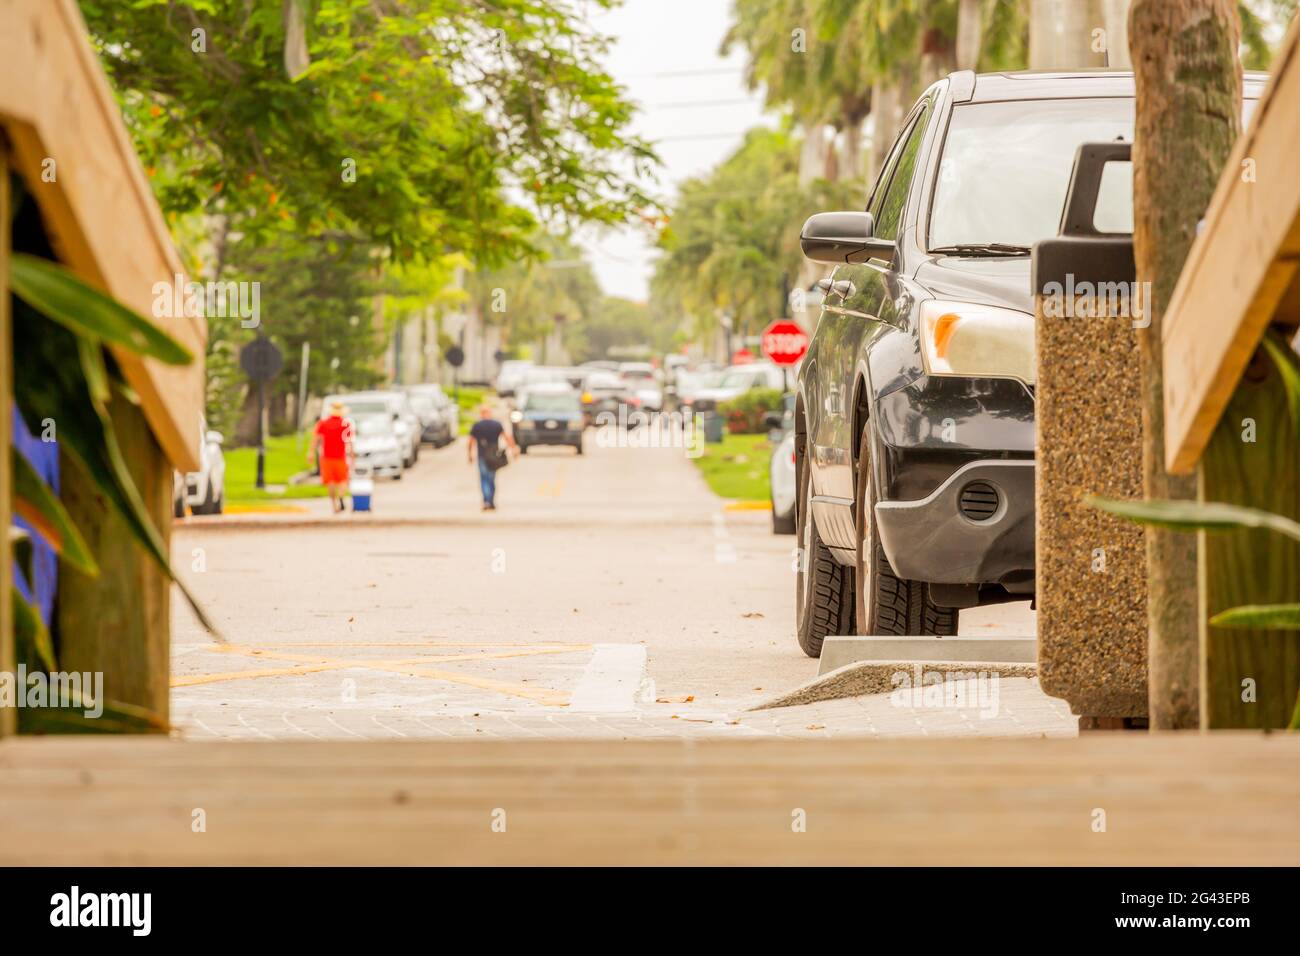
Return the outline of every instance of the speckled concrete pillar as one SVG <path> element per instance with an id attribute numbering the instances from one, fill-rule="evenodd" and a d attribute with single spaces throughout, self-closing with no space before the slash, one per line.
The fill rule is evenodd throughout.
<path id="1" fill-rule="evenodd" d="M 1087 305 L 1078 299 L 1072 316 L 1053 316 L 1064 309 L 1044 309 L 1045 299 L 1038 297 L 1036 326 L 1037 518 L 1036 541 L 1039 675 L 1044 692 L 1067 701 L 1074 713 L 1083 717 L 1145 717 L 1147 713 L 1147 641 L 1145 548 L 1142 529 L 1088 506 L 1082 500 L 1087 493 L 1127 499 L 1142 497 L 1142 432 L 1137 339 L 1129 317 L 1083 317 Z"/>

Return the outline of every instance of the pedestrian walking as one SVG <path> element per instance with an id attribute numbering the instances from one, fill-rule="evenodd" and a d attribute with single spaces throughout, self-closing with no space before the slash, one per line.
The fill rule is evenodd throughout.
<path id="1" fill-rule="evenodd" d="M 339 513 L 345 510 L 344 498 L 346 494 L 351 463 L 354 459 L 352 439 L 353 435 L 353 422 L 345 417 L 346 409 L 342 401 L 333 401 L 330 405 L 330 414 L 318 421 L 315 430 L 312 444 L 308 451 L 308 461 L 317 451 L 322 484 L 327 488 L 334 512 Z"/>
<path id="2" fill-rule="evenodd" d="M 495 510 L 495 488 L 496 472 L 509 462 L 508 453 L 500 447 L 502 437 L 510 450 L 517 450 L 513 437 L 500 422 L 493 418 L 491 407 L 485 404 L 480 408 L 480 419 L 471 427 L 468 448 L 468 459 L 471 465 L 477 459 L 483 503 L 482 510 L 489 511 Z"/>

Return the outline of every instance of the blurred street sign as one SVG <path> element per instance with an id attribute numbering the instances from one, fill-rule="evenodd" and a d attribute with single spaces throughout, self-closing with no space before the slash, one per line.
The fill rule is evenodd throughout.
<path id="1" fill-rule="evenodd" d="M 459 346 L 453 345 L 448 348 L 444 354 L 445 361 L 454 368 L 458 368 L 465 362 L 465 353 Z"/>
<path id="2" fill-rule="evenodd" d="M 258 428 L 257 457 L 255 487 L 259 489 L 265 488 L 265 437 L 267 430 L 265 392 L 264 385 L 278 374 L 283 366 L 283 357 L 280 349 L 264 336 L 260 336 L 240 350 L 240 365 L 257 386 Z"/>
<path id="3" fill-rule="evenodd" d="M 240 353 L 240 365 L 254 382 L 265 382 L 275 377 L 283 367 L 283 357 L 281 351 L 266 337 L 259 337 L 242 349 Z"/>
<path id="4" fill-rule="evenodd" d="M 808 336 L 795 322 L 787 320 L 776 320 L 766 329 L 762 337 L 762 352 L 775 364 L 781 366 L 790 366 L 796 364 L 808 351 Z"/>
<path id="5" fill-rule="evenodd" d="M 731 364 L 738 365 L 751 364 L 754 360 L 754 355 L 747 348 L 743 348 L 734 352 L 731 359 Z"/>

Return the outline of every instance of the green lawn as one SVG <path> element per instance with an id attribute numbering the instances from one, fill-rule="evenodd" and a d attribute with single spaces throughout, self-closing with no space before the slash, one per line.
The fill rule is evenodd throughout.
<path id="1" fill-rule="evenodd" d="M 286 485 L 284 492 L 279 494 L 255 488 L 257 450 L 251 447 L 231 449 L 225 452 L 226 468 L 226 501 L 257 501 L 321 497 L 328 492 L 319 484 L 294 486 L 287 485 L 290 477 L 310 467 L 306 457 L 310 436 L 305 433 L 299 440 L 292 435 L 271 437 L 267 441 L 264 477 L 267 485 Z"/>
<path id="2" fill-rule="evenodd" d="M 462 435 L 467 434 L 472 426 L 479 419 L 479 409 L 487 395 L 487 389 L 461 386 L 459 390 L 458 405 L 460 413 L 459 422 L 459 430 Z M 449 395 L 453 392 L 449 387 L 444 387 Z"/>
<path id="3" fill-rule="evenodd" d="M 704 454 L 695 460 L 711 490 L 722 498 L 758 501 L 770 501 L 769 470 L 772 447 L 766 434 L 753 435 L 749 434 L 738 435 L 726 434 L 721 444 L 704 444 Z"/>

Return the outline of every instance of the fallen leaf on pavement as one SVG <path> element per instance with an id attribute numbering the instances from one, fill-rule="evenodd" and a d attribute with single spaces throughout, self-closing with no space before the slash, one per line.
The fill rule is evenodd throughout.
<path id="1" fill-rule="evenodd" d="M 750 612 L 742 614 L 742 617 L 746 619 L 762 618 L 765 616 L 760 612 Z"/>
<path id="2" fill-rule="evenodd" d="M 826 729 L 824 725 L 814 724 L 810 724 L 805 728 L 811 731 L 820 730 Z"/>
<path id="3" fill-rule="evenodd" d="M 656 703 L 686 703 L 695 701 L 694 695 L 681 695 L 683 696 L 663 697 L 656 698 Z"/>

